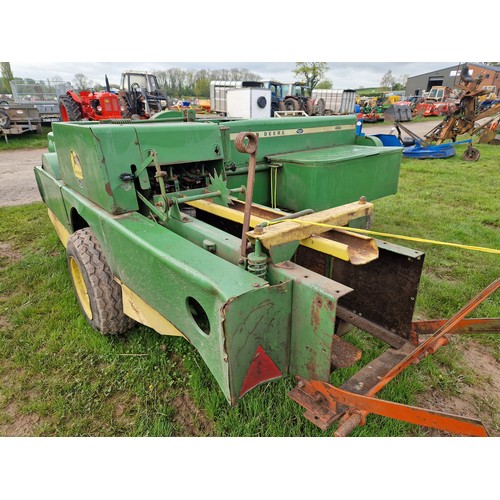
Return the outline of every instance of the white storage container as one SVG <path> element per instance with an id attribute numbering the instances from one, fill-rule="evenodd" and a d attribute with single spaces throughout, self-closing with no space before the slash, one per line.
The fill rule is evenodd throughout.
<path id="1" fill-rule="evenodd" d="M 234 118 L 267 118 L 271 117 L 271 90 L 262 88 L 240 88 L 227 90 L 227 116 Z"/>

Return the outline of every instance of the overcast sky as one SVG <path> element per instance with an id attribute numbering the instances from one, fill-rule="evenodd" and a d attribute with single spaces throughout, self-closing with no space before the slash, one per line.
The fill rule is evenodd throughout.
<path id="1" fill-rule="evenodd" d="M 18 22 L 2 24 L 1 59 L 10 61 L 15 77 L 47 80 L 59 75 L 64 81 L 72 81 L 77 72 L 96 82 L 104 83 L 104 74 L 108 75 L 110 82 L 118 84 L 121 72 L 128 69 L 157 70 L 178 67 L 184 69 L 215 69 L 246 68 L 265 79 L 294 80 L 295 61 L 330 61 L 327 75 L 336 89 L 378 86 L 384 74 L 390 69 L 396 80 L 405 74 L 413 76 L 467 62 L 499 60 L 497 46 L 493 43 L 475 43 L 475 39 L 467 38 L 469 31 L 456 39 L 447 37 L 457 31 L 448 3 L 440 4 L 430 0 L 419 0 L 418 9 L 392 0 L 383 2 L 374 9 L 355 4 L 318 0 L 312 5 L 304 4 L 294 10 L 284 5 L 272 8 L 267 0 L 253 0 L 249 2 L 229 0 L 214 0 L 200 8 L 198 4 L 179 5 L 174 8 L 163 1 L 153 0 L 135 10 L 125 9 L 121 14 L 110 6 L 110 16 L 69 17 L 75 22 L 58 22 L 58 15 L 64 20 L 68 9 L 66 0 L 51 0 L 51 9 L 30 11 L 22 19 L 23 33 L 33 33 L 22 43 L 16 43 L 20 35 Z M 498 31 L 498 15 L 481 17 L 481 31 Z M 128 62 L 133 61 L 161 61 L 167 59 L 175 62 Z M 438 23 L 428 24 L 431 15 Z M 116 62 L 94 62 L 109 60 Z"/>
<path id="2" fill-rule="evenodd" d="M 121 72 L 129 69 L 155 71 L 177 67 L 183 69 L 219 69 L 244 68 L 259 75 L 264 79 L 275 79 L 286 82 L 296 79 L 292 72 L 295 67 L 295 62 L 146 62 L 19 62 L 11 61 L 11 67 L 15 77 L 30 78 L 37 80 L 52 79 L 57 76 L 66 81 L 72 81 L 76 73 L 82 73 L 92 81 L 104 84 L 104 75 L 108 75 L 110 83 L 119 84 Z M 390 70 L 397 81 L 402 75 L 415 76 L 424 73 L 456 65 L 458 61 L 452 62 L 327 62 L 329 69 L 325 76 L 333 82 L 334 88 L 340 89 L 378 86 L 383 76 Z"/>

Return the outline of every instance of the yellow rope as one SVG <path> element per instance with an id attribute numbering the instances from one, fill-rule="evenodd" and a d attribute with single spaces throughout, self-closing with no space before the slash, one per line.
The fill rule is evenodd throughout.
<path id="1" fill-rule="evenodd" d="M 269 220 L 268 225 L 284 222 L 293 222 L 302 224 L 313 225 L 333 229 L 337 229 L 372 235 L 376 236 L 380 236 L 430 244 L 441 245 L 460 248 L 468 250 L 497 254 L 500 254 L 500 250 L 476 246 L 465 245 L 461 244 L 438 241 L 408 236 L 396 235 L 368 230 L 342 226 L 337 226 L 323 223 L 306 221 L 297 219 L 289 219 L 275 222 Z"/>

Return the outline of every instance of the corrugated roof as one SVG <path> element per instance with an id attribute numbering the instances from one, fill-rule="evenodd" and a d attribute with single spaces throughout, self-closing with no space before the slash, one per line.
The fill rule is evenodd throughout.
<path id="1" fill-rule="evenodd" d="M 414 78 L 430 74 L 448 71 L 449 70 L 458 70 L 456 69 L 466 63 L 461 63 L 456 65 L 449 67 L 432 71 L 417 75 L 412 76 L 409 78 Z M 470 62 L 465 64 L 471 65 L 485 69 L 497 72 L 500 72 L 500 67 L 488 65 L 481 63 Z"/>
<path id="2" fill-rule="evenodd" d="M 500 67 L 498 66 L 494 66 L 488 65 L 481 63 L 469 63 L 467 64 L 474 65 L 480 67 L 484 69 L 490 70 L 498 72 L 500 71 Z"/>

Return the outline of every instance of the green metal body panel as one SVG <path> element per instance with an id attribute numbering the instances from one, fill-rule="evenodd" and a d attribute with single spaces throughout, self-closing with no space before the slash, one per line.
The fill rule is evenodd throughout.
<path id="1" fill-rule="evenodd" d="M 253 199 L 258 203 L 263 205 L 270 206 L 271 201 L 270 178 L 270 168 L 265 171 L 256 172 L 255 176 L 254 193 Z M 227 174 L 227 184 L 229 188 L 235 188 L 246 184 L 247 174 L 232 175 L 229 171 Z M 242 201 L 246 200 L 244 194 L 238 194 L 234 196 Z"/>
<path id="2" fill-rule="evenodd" d="M 61 193 L 61 189 L 64 185 L 61 181 L 56 179 L 42 167 L 35 167 L 35 176 L 38 188 L 44 203 L 55 215 L 68 232 L 72 232 L 70 221 Z"/>
<path id="3" fill-rule="evenodd" d="M 351 292 L 352 289 L 296 264 L 288 263 L 284 265 L 271 265 L 268 269 L 268 275 L 271 282 L 285 282 L 289 281 L 293 283 L 293 291 L 290 342 L 290 372 L 302 376 L 324 381 L 328 381 L 331 373 L 331 358 L 337 302 L 341 297 Z"/>
<path id="4" fill-rule="evenodd" d="M 59 167 L 62 179 L 69 187 L 95 203 L 110 213 L 121 213 L 137 210 L 138 205 L 135 193 L 125 187 L 119 176 L 121 172 L 128 172 L 130 163 L 126 164 L 117 161 L 119 156 L 115 153 L 119 150 L 121 158 L 129 158 L 132 162 L 137 161 L 137 147 L 134 143 L 136 138 L 134 129 L 128 128 L 115 127 L 112 141 L 106 135 L 106 126 L 100 127 L 92 126 L 87 122 L 75 124 L 53 123 L 53 130 Z M 113 145 L 115 152 L 114 158 L 109 158 L 102 149 L 101 144 Z M 78 165 L 75 169 L 75 154 L 77 158 Z M 96 136 L 94 130 L 98 131 Z"/>
<path id="5" fill-rule="evenodd" d="M 223 124 L 227 127 L 230 142 L 226 160 L 230 160 L 238 166 L 248 166 L 248 155 L 238 152 L 234 145 L 234 140 L 237 134 L 243 131 L 250 131 L 257 134 L 259 141 L 256 158 L 258 162 L 264 162 L 266 156 L 294 151 L 310 150 L 327 147 L 337 144 L 355 144 L 355 127 L 356 117 L 351 115 L 345 116 L 315 117 L 290 117 L 285 119 L 271 120 L 267 119 L 255 120 L 245 120 L 230 122 Z"/>
<path id="6" fill-rule="evenodd" d="M 55 123 L 53 127 L 54 137 L 62 178 L 66 184 L 110 213 L 117 214 L 137 210 L 138 206 L 135 191 L 130 189 L 130 184 L 121 180 L 120 175 L 126 173 L 130 174 L 147 159 L 149 150 L 156 151 L 160 164 L 179 164 L 198 161 L 222 160 L 222 148 L 218 126 L 214 124 L 186 123 L 165 123 L 153 121 L 146 121 L 132 124 L 98 124 L 94 122 L 78 123 Z M 72 159 L 72 151 L 78 156 L 81 167 L 81 176 L 76 175 Z"/>
<path id="7" fill-rule="evenodd" d="M 43 156 L 42 166 L 35 167 L 35 176 L 44 202 L 70 234 L 81 227 L 90 226 L 100 244 L 113 275 L 125 286 L 185 335 L 202 356 L 228 401 L 233 405 L 250 388 L 271 378 L 290 373 L 327 381 L 331 371 L 330 365 L 338 300 L 353 290 L 305 267 L 275 256 L 263 278 L 251 273 L 241 253 L 241 236 L 230 221 L 200 220 L 182 204 L 182 199 L 209 198 L 214 191 L 213 202 L 224 205 L 228 188 L 246 187 L 249 156 L 236 151 L 235 140 L 238 133 L 251 131 L 258 134 L 257 167 L 253 203 L 269 206 L 276 190 L 278 208 L 297 211 L 309 208 L 322 210 L 355 200 L 364 194 L 369 200 L 396 192 L 402 148 L 380 148 L 376 141 L 355 136 L 355 116 L 314 117 L 258 120 L 185 122 L 171 118 L 118 123 L 54 123 L 50 140 L 50 151 Z M 298 243 L 284 241 L 283 248 L 292 256 Z M 269 375 L 262 375 L 260 361 L 268 358 Z M 203 322 L 197 314 L 197 307 L 203 311 Z"/>
<path id="8" fill-rule="evenodd" d="M 55 152 L 49 153 L 51 152 L 43 154 L 42 159 L 42 164 L 45 171 L 46 171 L 56 179 L 58 180 L 62 179 L 59 167 L 58 162 L 57 154 Z"/>
<path id="9" fill-rule="evenodd" d="M 383 146 L 381 139 L 375 136 L 370 136 L 362 135 L 360 136 L 356 136 L 355 143 L 356 145 L 367 146 Z"/>
<path id="10" fill-rule="evenodd" d="M 87 221 L 102 248 L 112 272 L 117 278 L 182 332 L 200 353 L 229 401 L 236 405 L 244 377 L 255 354 L 255 347 L 272 332 L 270 343 L 273 347 L 273 353 L 283 373 L 287 373 L 286 347 L 289 342 L 290 326 L 289 318 L 291 294 L 283 291 L 283 286 L 274 287 L 239 267 L 217 256 L 170 230 L 135 212 L 120 216 L 113 216 L 66 186 L 57 185 L 57 189 L 67 211 L 74 209 Z M 189 302 L 192 298 L 200 305 L 207 315 L 210 327 L 208 334 L 201 330 L 190 311 Z M 45 202 L 54 208 L 55 196 L 49 195 L 50 185 L 47 175 L 38 167 L 35 174 L 42 182 Z M 242 311 L 254 320 L 241 322 Z M 234 360 L 229 361 L 228 349 L 233 355 Z M 282 346 L 281 353 L 277 346 Z M 268 313 L 262 316 L 264 310 Z"/>
<path id="11" fill-rule="evenodd" d="M 290 117 L 285 119 L 273 120 L 264 119 L 229 122 L 223 125 L 227 129 L 226 164 L 234 163 L 236 167 L 243 170 L 248 167 L 248 155 L 240 153 L 235 149 L 234 140 L 237 134 L 244 131 L 250 131 L 258 134 L 259 142 L 256 158 L 257 167 L 267 165 L 266 157 L 274 154 L 328 147 L 334 144 L 353 144 L 355 140 L 355 116 L 336 116 L 334 117 L 308 117 L 305 121 L 303 117 Z M 256 176 L 253 199 L 255 203 L 269 205 L 271 201 L 271 182 L 270 169 L 265 171 L 257 171 Z M 243 175 L 232 175 L 228 171 L 228 187 L 232 188 L 241 185 L 243 179 Z M 239 194 L 238 199 L 244 200 L 244 196 Z"/>
<path id="12" fill-rule="evenodd" d="M 359 146 L 355 145 L 340 145 L 329 148 L 270 156 L 271 164 L 280 165 L 277 175 L 277 186 L 276 205 L 289 210 L 297 211 L 307 207 L 318 211 L 356 201 L 362 196 L 371 201 L 397 192 L 400 166 L 401 148 Z"/>
<path id="13" fill-rule="evenodd" d="M 257 348 L 262 347 L 283 375 L 288 374 L 289 366 L 292 289 L 291 282 L 254 290 L 251 294 L 241 295 L 231 300 L 224 308 L 225 320 L 227 357 L 229 361 L 230 379 L 234 387 L 238 388 L 238 396 L 232 403 L 236 403 L 251 363 L 256 355 Z"/>

